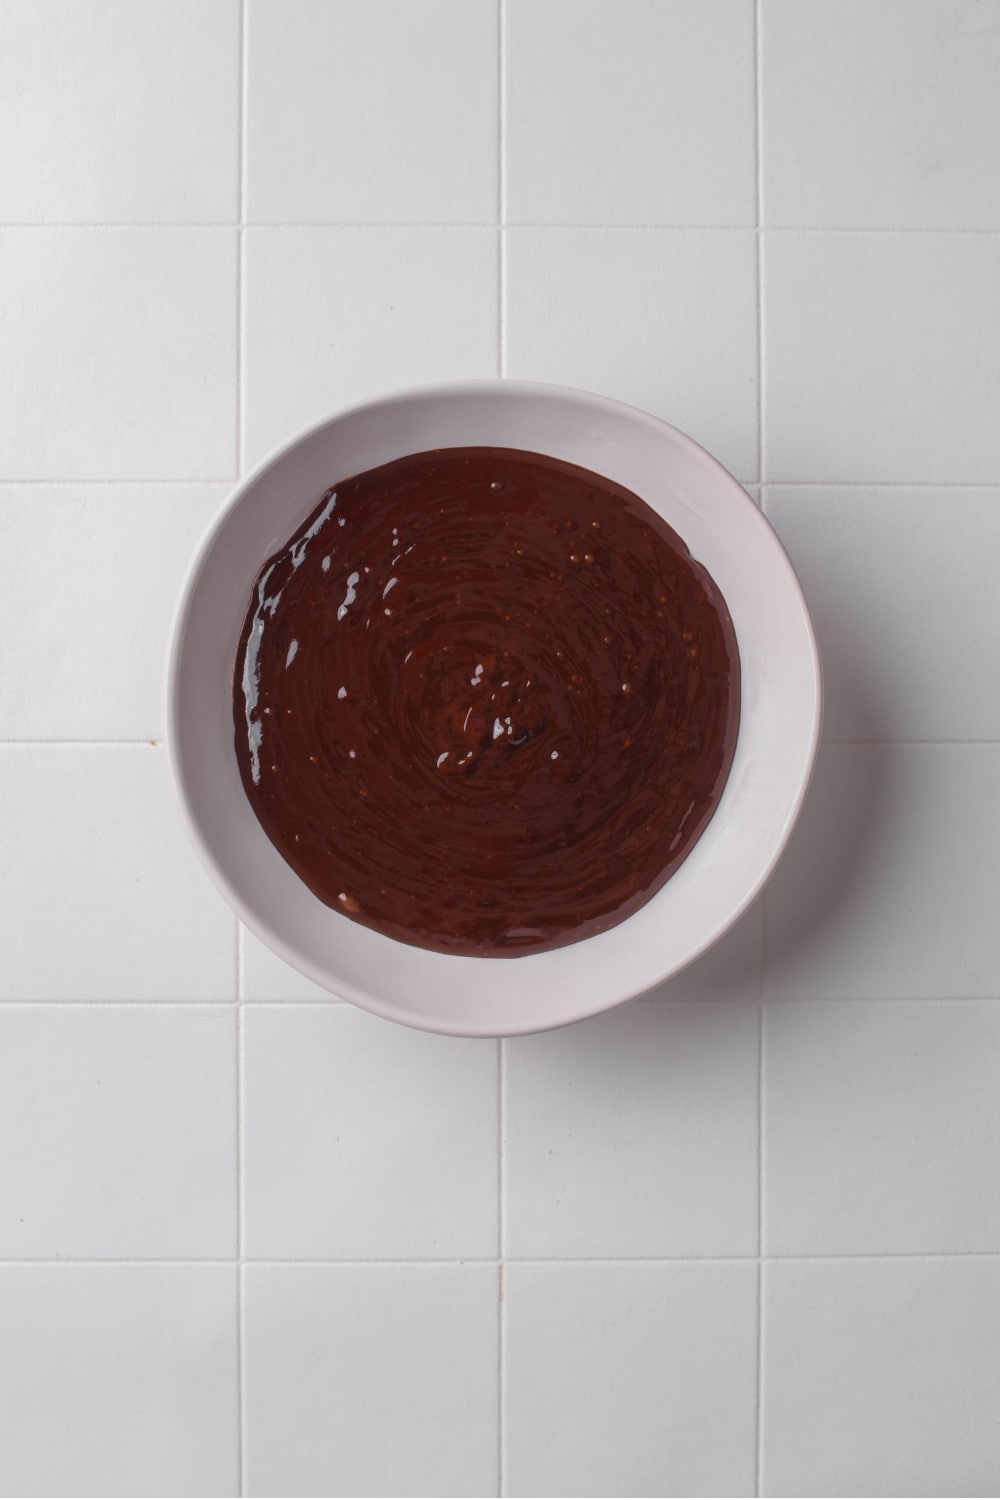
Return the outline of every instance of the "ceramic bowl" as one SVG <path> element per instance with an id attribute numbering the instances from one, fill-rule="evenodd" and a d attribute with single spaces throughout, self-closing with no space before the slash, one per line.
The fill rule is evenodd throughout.
<path id="1" fill-rule="evenodd" d="M 734 479 L 697 443 L 657 418 L 609 399 L 568 389 L 510 381 L 483 381 L 426 387 L 385 397 L 331 416 L 290 441 L 241 482 L 209 531 L 191 565 L 176 615 L 168 667 L 166 720 L 172 771 L 191 836 L 215 882 L 242 921 L 277 954 L 327 990 L 384 1017 L 431 1031 L 472 1036 L 515 1035 L 559 1026 L 620 1004 L 675 974 L 699 956 L 737 920 L 765 884 L 788 838 L 807 789 L 822 719 L 820 666 L 808 612 L 790 562 L 763 514 Z M 742 667 L 741 721 L 733 765 L 719 807 L 684 863 L 643 908 L 608 932 L 542 954 L 500 959 L 442 955 L 385 938 L 323 905 L 283 861 L 258 824 L 242 788 L 234 749 L 232 678 L 239 634 L 257 571 L 335 481 L 409 453 L 461 445 L 505 446 L 553 455 L 610 477 L 640 495 L 682 536 L 722 589 L 734 621 Z"/>

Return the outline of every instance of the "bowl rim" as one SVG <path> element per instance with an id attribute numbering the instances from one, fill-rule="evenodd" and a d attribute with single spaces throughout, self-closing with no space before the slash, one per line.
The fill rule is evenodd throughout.
<path id="1" fill-rule="evenodd" d="M 555 1019 L 529 1020 L 498 1030 L 495 1023 L 477 1024 L 473 1013 L 459 1026 L 430 1015 L 413 1012 L 349 981 L 338 981 L 336 992 L 310 961 L 288 945 L 269 921 L 250 909 L 234 887 L 193 812 L 178 749 L 181 708 L 181 664 L 191 601 L 218 535 L 243 498 L 287 454 L 335 422 L 370 409 L 432 398 L 460 397 L 471 393 L 570 398 L 596 410 L 627 414 L 629 420 L 668 430 L 676 441 L 740 491 L 772 539 L 788 587 L 798 602 L 811 667 L 812 713 L 800 777 L 767 861 L 727 918 L 679 965 L 653 984 L 675 979 L 714 946 L 741 918 L 765 888 L 783 854 L 808 792 L 821 740 L 824 706 L 822 664 L 816 635 L 802 586 L 786 549 L 764 511 L 717 458 L 686 433 L 655 414 L 603 394 L 556 383 L 485 377 L 416 384 L 380 392 L 363 400 L 336 407 L 275 446 L 236 482 L 206 527 L 184 573 L 171 617 L 163 692 L 164 737 L 171 778 L 187 834 L 211 880 L 239 920 L 285 962 L 326 992 L 333 1004 L 338 996 L 384 1019 L 432 1033 L 481 1039 L 534 1034 L 560 1028 L 619 1007 L 650 991 L 652 984 L 615 991 L 604 1002 L 568 1003 Z"/>

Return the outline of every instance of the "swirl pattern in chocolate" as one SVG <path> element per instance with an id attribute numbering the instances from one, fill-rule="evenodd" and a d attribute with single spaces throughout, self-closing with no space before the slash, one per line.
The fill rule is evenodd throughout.
<path id="1" fill-rule="evenodd" d="M 718 803 L 733 756 L 739 723 L 740 671 L 733 626 L 719 589 L 668 525 L 636 495 L 585 469 L 534 453 L 474 446 L 405 457 L 337 484 L 258 575 L 242 631 L 234 679 L 235 748 L 247 797 L 270 840 L 319 900 L 381 933 L 431 950 L 487 956 L 515 956 L 550 949 L 611 928 L 644 904 L 686 857 Z"/>

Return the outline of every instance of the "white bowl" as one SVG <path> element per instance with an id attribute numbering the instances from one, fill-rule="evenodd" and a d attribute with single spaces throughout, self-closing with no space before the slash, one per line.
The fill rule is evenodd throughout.
<path id="1" fill-rule="evenodd" d="M 386 1018 L 433 1031 L 470 1036 L 515 1035 L 559 1026 L 620 1004 L 685 967 L 723 934 L 759 893 L 782 851 L 801 805 L 814 761 L 821 720 L 821 669 L 808 613 L 793 569 L 766 519 L 733 478 L 695 442 L 659 419 L 608 399 L 558 387 L 504 380 L 421 387 L 330 416 L 284 446 L 239 485 L 202 543 L 185 583 L 174 626 L 167 681 L 167 725 L 171 766 L 191 835 L 215 883 L 246 925 L 274 951 L 319 985 Z M 541 954 L 501 959 L 444 955 L 390 940 L 322 905 L 283 860 L 260 827 L 242 788 L 235 752 L 232 707 L 233 666 L 251 587 L 262 563 L 292 532 L 333 482 L 410 453 L 461 445 L 505 446 L 549 454 L 603 474 L 639 494 L 679 533 L 717 581 L 731 610 L 742 661 L 742 712 L 735 758 L 719 807 L 684 863 L 643 908 L 608 932 Z"/>

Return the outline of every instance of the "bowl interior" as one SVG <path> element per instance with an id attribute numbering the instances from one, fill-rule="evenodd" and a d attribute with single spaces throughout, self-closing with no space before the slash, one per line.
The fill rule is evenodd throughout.
<path id="1" fill-rule="evenodd" d="M 428 388 L 384 399 L 335 416 L 293 441 L 243 482 L 209 532 L 192 566 L 176 618 L 168 679 L 168 739 L 174 776 L 193 838 L 215 881 L 246 924 L 270 947 L 317 983 L 381 1015 L 427 1029 L 470 1036 L 517 1034 L 567 1023 L 628 999 L 684 967 L 726 930 L 757 894 L 780 853 L 803 798 L 814 758 L 820 719 L 820 679 L 815 643 L 802 595 L 786 555 L 760 511 L 727 472 L 692 440 L 651 416 L 605 399 L 559 388 L 504 381 Z M 609 932 L 547 953 L 506 960 L 441 955 L 389 940 L 327 908 L 302 884 L 266 838 L 243 792 L 233 746 L 232 677 L 240 628 L 258 569 L 335 481 L 411 452 L 460 445 L 498 445 L 543 452 L 609 476 L 638 493 L 672 525 L 720 585 L 732 613 L 742 662 L 742 717 L 735 759 L 719 808 L 682 866 L 642 909 Z"/>

